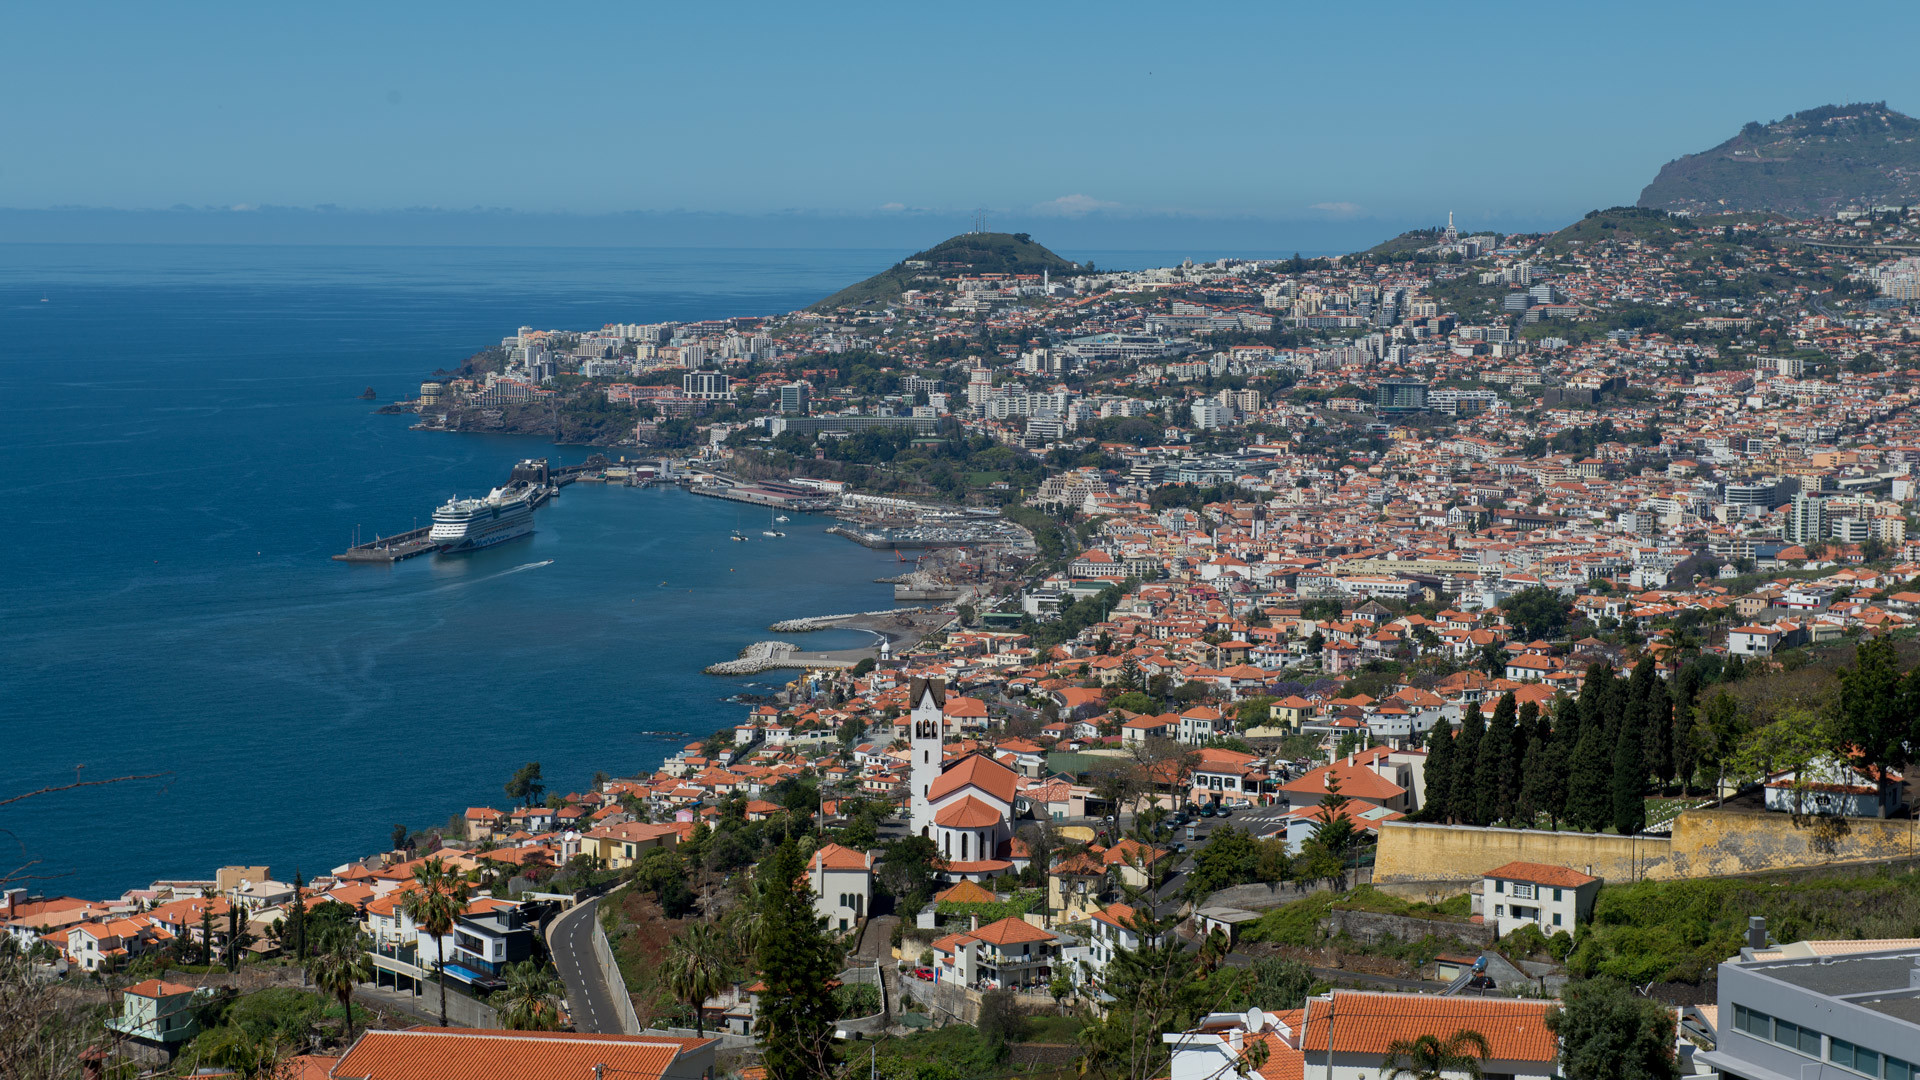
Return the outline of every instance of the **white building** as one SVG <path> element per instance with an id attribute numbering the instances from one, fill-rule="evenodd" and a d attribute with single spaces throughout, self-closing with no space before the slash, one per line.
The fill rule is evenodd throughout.
<path id="1" fill-rule="evenodd" d="M 1577 926 L 1589 919 L 1602 879 L 1562 866 L 1525 862 L 1512 862 L 1485 872 L 1480 900 L 1484 918 L 1502 937 L 1530 923 L 1549 936 L 1559 932 L 1574 934 Z"/>
<path id="2" fill-rule="evenodd" d="M 850 932 L 866 916 L 872 895 L 873 863 L 871 855 L 832 842 L 816 850 L 809 860 L 807 873 L 815 898 L 814 907 L 816 915 L 826 920 L 829 930 L 840 933 Z"/>

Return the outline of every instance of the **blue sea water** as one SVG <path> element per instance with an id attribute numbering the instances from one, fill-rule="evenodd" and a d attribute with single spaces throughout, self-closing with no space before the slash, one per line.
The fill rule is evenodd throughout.
<path id="1" fill-rule="evenodd" d="M 205 877 L 222 864 L 262 864 L 312 875 L 385 846 L 393 824 L 432 825 L 471 805 L 505 803 L 502 784 L 520 763 L 539 760 L 551 790 L 581 790 L 595 773 L 650 771 L 678 745 L 739 719 L 743 707 L 722 700 L 758 681 L 704 676 L 780 618 L 887 607 L 896 560 L 824 534 L 825 519 L 795 518 L 784 541 L 728 542 L 732 528 L 762 525 L 754 511 L 680 492 L 575 485 L 538 514 L 535 537 L 471 555 L 368 568 L 331 562 L 354 534 L 407 529 L 450 495 L 480 493 L 528 455 L 575 462 L 590 451 L 529 438 L 418 432 L 356 397 L 368 385 L 389 400 L 521 326 L 578 327 L 790 311 L 895 261 L 898 252 L 474 248 L 87 246 L 0 245 L 0 476 L 12 552 L 0 590 L 0 797 L 75 780 L 161 772 L 162 778 L 56 793 L 0 808 L 0 873 L 33 859 L 36 890 L 103 897 L 165 877 Z M 1102 266 L 1151 265 L 1152 253 L 1094 254 Z M 809 634 L 808 647 L 846 647 L 862 634 Z"/>

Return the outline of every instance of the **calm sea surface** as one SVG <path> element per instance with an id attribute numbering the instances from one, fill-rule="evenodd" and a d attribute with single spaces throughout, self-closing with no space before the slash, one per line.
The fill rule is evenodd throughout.
<path id="1" fill-rule="evenodd" d="M 650 771 L 679 744 L 738 719 L 743 709 L 722 699 L 758 685 L 701 675 L 783 618 L 888 606 L 895 559 L 823 534 L 825 519 L 796 517 L 784 541 L 728 542 L 733 527 L 762 525 L 756 512 L 679 492 L 575 485 L 537 515 L 537 535 L 481 553 L 374 568 L 331 562 L 359 526 L 370 534 L 409 528 L 452 494 L 482 494 L 524 456 L 576 461 L 590 451 L 527 438 L 416 432 L 355 396 L 370 385 L 387 401 L 523 324 L 557 328 L 790 311 L 893 262 L 899 252 L 835 251 L 37 246 L 0 244 L 0 476 L 12 537 L 0 602 L 0 797 L 73 780 L 163 771 L 165 778 L 55 794 L 0 809 L 0 873 L 35 858 L 36 890 L 102 897 L 164 877 L 205 877 L 223 863 L 265 864 L 310 875 L 385 846 L 393 823 L 424 827 L 472 805 L 505 803 L 501 785 L 521 762 L 540 760 L 551 790 L 581 790 L 595 771 Z M 1180 256 L 1092 251 L 1099 266 L 1151 266 Z M 853 646 L 864 634 L 809 634 L 809 648 Z"/>

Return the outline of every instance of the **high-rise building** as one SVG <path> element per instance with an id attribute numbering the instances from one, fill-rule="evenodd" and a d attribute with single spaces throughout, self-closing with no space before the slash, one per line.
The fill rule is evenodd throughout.
<path id="1" fill-rule="evenodd" d="M 1785 539 L 1794 544 L 1807 545 L 1824 540 L 1828 534 L 1828 518 L 1825 500 L 1814 494 L 1803 492 L 1796 495 L 1788 514 L 1785 530 Z"/>
<path id="2" fill-rule="evenodd" d="M 1428 386 L 1424 381 L 1411 379 L 1382 379 L 1375 386 L 1375 407 L 1381 414 L 1424 411 L 1427 407 Z"/>
<path id="3" fill-rule="evenodd" d="M 785 384 L 779 388 L 778 410 L 783 414 L 792 415 L 807 415 L 809 407 L 810 387 L 804 381 Z"/>
<path id="4" fill-rule="evenodd" d="M 730 378 L 719 371 L 701 370 L 690 372 L 683 376 L 683 393 L 688 397 L 703 400 L 726 400 L 730 395 Z"/>

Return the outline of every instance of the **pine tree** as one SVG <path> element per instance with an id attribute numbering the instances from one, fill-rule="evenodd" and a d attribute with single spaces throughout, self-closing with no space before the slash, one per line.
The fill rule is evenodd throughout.
<path id="1" fill-rule="evenodd" d="M 1578 699 L 1580 723 L 1582 727 L 1605 723 L 1606 702 L 1614 676 L 1614 670 L 1610 664 L 1595 662 L 1590 664 L 1583 678 L 1582 689 Z"/>
<path id="2" fill-rule="evenodd" d="M 793 840 L 788 839 L 756 869 L 761 895 L 761 938 L 755 955 L 768 991 L 762 998 L 758 1027 L 769 1080 L 818 1080 L 832 1075 L 836 1061 L 834 1034 L 838 1010 L 828 983 L 837 975 L 833 946 L 814 910 L 810 886 L 801 878 L 806 866 Z"/>
<path id="3" fill-rule="evenodd" d="M 1503 821 L 1512 816 L 1516 791 L 1511 787 L 1514 752 L 1516 708 L 1513 695 L 1510 691 L 1502 696 L 1496 706 L 1492 719 L 1480 744 L 1476 769 L 1479 786 L 1476 792 L 1476 822 L 1484 825 Z"/>
<path id="4" fill-rule="evenodd" d="M 1619 834 L 1628 835 L 1641 831 L 1645 825 L 1645 809 L 1644 794 L 1647 771 L 1643 741 L 1644 735 L 1623 723 L 1613 754 L 1611 783 L 1612 795 L 1611 823 Z"/>
<path id="5" fill-rule="evenodd" d="M 1466 708 L 1457 741 L 1450 797 L 1450 808 L 1455 818 L 1463 823 L 1484 824 L 1478 817 L 1478 794 L 1481 782 L 1478 770 L 1479 749 L 1485 733 L 1485 723 L 1478 702 L 1469 702 Z"/>
<path id="6" fill-rule="evenodd" d="M 1451 807 L 1450 796 L 1455 769 L 1456 742 L 1451 722 L 1442 718 L 1428 733 L 1428 755 L 1424 768 L 1424 809 L 1431 820 L 1445 822 L 1450 819 Z"/>
<path id="7" fill-rule="evenodd" d="M 1568 770 L 1568 783 L 1565 818 L 1573 827 L 1586 831 L 1600 831 L 1612 818 L 1611 793 L 1609 775 L 1611 754 L 1604 741 L 1603 724 L 1582 721 L 1578 742 L 1569 753 Z"/>

